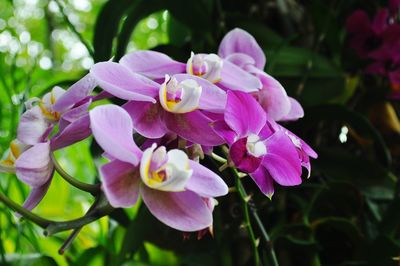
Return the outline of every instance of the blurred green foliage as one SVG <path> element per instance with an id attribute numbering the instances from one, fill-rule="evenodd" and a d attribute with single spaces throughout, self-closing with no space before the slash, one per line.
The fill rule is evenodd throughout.
<path id="1" fill-rule="evenodd" d="M 300 100 L 306 111 L 305 118 L 287 126 L 317 149 L 320 157 L 313 162 L 313 173 L 301 186 L 290 188 L 278 188 L 271 202 L 261 194 L 250 180 L 244 180 L 245 186 L 253 196 L 254 203 L 271 237 L 281 265 L 398 265 L 393 258 L 399 255 L 400 192 L 398 183 L 399 167 L 398 155 L 394 151 L 399 142 L 387 146 L 388 136 L 368 120 L 369 107 L 382 101 L 382 97 L 375 97 L 385 90 L 374 83 L 366 82 L 360 71 L 362 65 L 354 59 L 346 46 L 345 17 L 361 6 L 371 13 L 386 2 L 367 0 L 255 1 L 202 0 L 194 1 L 172 0 L 56 0 L 2 0 L 0 4 L 0 154 L 4 154 L 15 135 L 19 116 L 23 110 L 23 102 L 28 98 L 41 95 L 57 84 L 65 88 L 84 75 L 94 62 L 119 58 L 127 52 L 139 49 L 153 49 L 167 53 L 178 60 L 186 61 L 191 52 L 216 52 L 220 40 L 227 31 L 238 26 L 253 34 L 267 55 L 267 71 L 282 82 L 290 95 Z M 0 204 L 0 264 L 25 265 L 113 265 L 118 262 L 129 265 L 249 265 L 252 260 L 252 249 L 242 224 L 243 220 L 237 195 L 233 193 L 220 201 L 215 211 L 214 238 L 208 236 L 198 241 L 195 235 L 184 241 L 181 234 L 159 223 L 143 208 L 117 212 L 85 227 L 66 254 L 62 256 L 56 253 L 69 234 L 65 233 L 45 238 L 40 229 L 27 221 L 19 220 L 4 206 Z M 58 221 L 82 216 L 94 200 L 91 196 L 73 188 L 56 176 L 48 194 L 35 212 Z M 100 159 L 92 157 L 91 138 L 56 153 L 64 169 L 82 181 L 95 182 L 97 177 L 96 166 Z M 12 175 L 0 174 L 1 190 L 15 201 L 22 202 L 27 196 L 28 189 Z M 266 261 L 266 244 L 260 241 L 260 252 Z M 223 172 L 225 180 L 232 186 L 232 177 Z"/>

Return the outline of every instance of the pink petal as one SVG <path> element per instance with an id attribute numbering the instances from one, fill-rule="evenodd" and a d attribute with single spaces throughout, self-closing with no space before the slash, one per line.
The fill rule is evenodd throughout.
<path id="1" fill-rule="evenodd" d="M 226 121 L 216 121 L 211 124 L 212 129 L 229 144 L 231 145 L 234 141 L 236 137 L 236 132 L 231 129 L 225 122 Z"/>
<path id="2" fill-rule="evenodd" d="M 93 134 L 97 142 L 106 153 L 110 154 L 113 158 L 136 165 L 138 165 L 140 161 L 141 152 L 133 140 L 133 130 L 132 121 L 128 113 L 121 107 L 114 105 L 102 105 L 104 106 L 99 106 L 90 111 L 90 121 Z"/>
<path id="3" fill-rule="evenodd" d="M 274 193 L 274 189 L 273 180 L 271 176 L 268 172 L 267 169 L 262 166 L 263 167 L 260 167 L 254 172 L 250 174 L 251 178 L 252 178 L 259 188 L 266 196 L 270 198 L 272 197 Z"/>
<path id="4" fill-rule="evenodd" d="M 43 141 L 45 137 L 45 134 L 50 125 L 47 121 L 42 112 L 39 106 L 35 106 L 28 110 L 21 116 L 18 127 L 17 132 L 17 136 L 18 140 L 26 144 L 33 145 Z"/>
<path id="5" fill-rule="evenodd" d="M 168 131 L 165 126 L 161 116 L 163 112 L 159 104 L 147 103 L 149 102 L 130 101 L 122 106 L 129 114 L 133 122 L 133 128 L 140 134 L 148 138 L 160 138 L 165 135 Z"/>
<path id="6" fill-rule="evenodd" d="M 211 112 L 215 112 L 222 113 L 225 107 L 227 98 L 226 92 L 221 89 L 217 86 L 205 79 L 195 76 L 187 74 L 178 74 L 173 76 L 179 82 L 184 81 L 182 80 L 190 79 L 194 80 L 202 87 L 202 91 L 200 100 L 199 105 L 199 109 L 206 110 Z"/>
<path id="7" fill-rule="evenodd" d="M 192 175 L 189 179 L 186 184 L 186 189 L 190 190 L 204 197 L 216 197 L 226 195 L 228 192 L 228 188 L 224 181 L 216 174 L 212 171 L 198 163 L 194 161 L 189 160 L 190 167 L 193 171 Z"/>
<path id="8" fill-rule="evenodd" d="M 267 152 L 263 159 L 262 164 L 268 171 L 271 176 L 275 181 L 281 185 L 286 186 L 292 186 L 300 184 L 302 182 L 301 177 L 301 164 L 299 156 L 297 151 L 294 145 L 289 137 L 282 131 L 278 131 L 266 140 Z"/>
<path id="9" fill-rule="evenodd" d="M 182 73 L 186 72 L 186 64 L 176 61 L 172 59 L 168 56 L 162 53 L 154 51 L 136 51 L 126 55 L 121 58 L 120 63 L 121 64 L 128 68 L 133 72 L 135 72 L 145 76 L 151 79 L 160 79 L 164 78 L 166 74 L 171 75 Z"/>
<path id="10" fill-rule="evenodd" d="M 212 213 L 203 199 L 192 191 L 176 192 L 165 192 L 151 189 L 142 184 L 140 191 L 144 202 L 152 214 L 159 220 L 165 224 L 180 231 L 191 232 L 197 231 L 208 227 L 212 225 Z"/>
<path id="11" fill-rule="evenodd" d="M 31 210 L 35 208 L 40 202 L 43 199 L 49 188 L 52 178 L 49 178 L 49 179 L 46 183 L 39 187 L 33 188 L 31 190 L 28 196 L 28 197 L 23 204 L 23 207 L 26 209 Z M 17 217 L 21 216 L 18 213 L 17 212 Z M 50 175 L 53 176 L 53 173 Z"/>
<path id="12" fill-rule="evenodd" d="M 295 99 L 291 97 L 289 97 L 290 103 L 291 103 L 291 107 L 289 113 L 284 116 L 281 120 L 282 121 L 294 121 L 304 117 L 304 111 L 302 107 L 299 102 Z"/>
<path id="13" fill-rule="evenodd" d="M 291 104 L 290 100 L 284 88 L 278 81 L 268 74 L 253 67 L 250 67 L 249 70 L 253 73 L 259 77 L 264 87 L 257 93 L 258 100 L 260 104 L 267 113 L 269 117 L 276 121 L 280 120 L 290 112 Z"/>
<path id="14" fill-rule="evenodd" d="M 136 202 L 138 198 L 139 192 L 140 178 L 138 169 L 132 166 L 131 164 L 116 160 L 111 162 L 104 165 L 100 168 L 100 172 L 102 179 L 102 188 L 108 200 L 113 207 L 117 208 L 121 207 L 126 208 L 133 206 Z"/>
<path id="15" fill-rule="evenodd" d="M 371 23 L 367 13 L 365 11 L 361 10 L 356 10 L 356 11 L 352 13 L 352 15 L 347 18 L 346 25 L 347 30 L 351 33 L 370 33 Z"/>
<path id="16" fill-rule="evenodd" d="M 51 150 L 55 150 L 63 148 L 71 145 L 84 139 L 85 139 L 91 135 L 89 114 L 87 114 L 74 121 L 68 125 L 61 131 L 56 134 L 51 140 Z"/>
<path id="17" fill-rule="evenodd" d="M 224 58 L 226 60 L 230 62 L 243 69 L 247 66 L 250 65 L 255 65 L 255 62 L 253 58 L 248 55 L 241 53 L 233 53 L 235 54 L 230 54 L 230 55 Z"/>
<path id="18" fill-rule="evenodd" d="M 175 133 L 181 137 L 187 140 L 201 145 L 210 146 L 215 146 L 223 144 L 224 140 L 214 132 L 210 126 L 212 120 L 198 110 L 189 113 L 181 114 L 175 114 L 167 112 L 164 113 L 164 120 L 165 124 L 170 131 Z"/>
<path id="19" fill-rule="evenodd" d="M 265 65 L 266 61 L 265 54 L 252 35 L 245 31 L 239 28 L 235 28 L 226 34 L 220 44 L 218 52 L 219 55 L 224 58 L 232 54 L 236 53 L 240 53 L 247 54 L 255 60 L 255 64 L 259 69 L 263 69 Z"/>
<path id="20" fill-rule="evenodd" d="M 15 162 L 16 174 L 19 179 L 33 188 L 39 187 L 45 184 L 49 180 L 52 175 L 53 169 L 53 165 L 50 158 L 50 147 L 49 142 L 36 144 L 21 154 Z"/>
<path id="21" fill-rule="evenodd" d="M 260 80 L 256 77 L 250 74 L 239 67 L 228 61 L 224 59 L 223 66 L 221 72 L 221 80 L 217 85 L 222 85 L 225 89 L 229 90 L 233 90 L 247 92 L 254 92 L 259 90 L 262 86 Z"/>
<path id="22" fill-rule="evenodd" d="M 246 136 L 250 133 L 258 135 L 260 131 L 264 126 L 266 122 L 266 116 L 265 112 L 254 98 L 250 95 L 242 92 L 236 91 L 228 91 L 228 97 L 227 104 L 224 117 L 227 124 L 236 132 L 239 137 L 242 137 Z"/>
<path id="23" fill-rule="evenodd" d="M 101 62 L 92 66 L 90 73 L 96 80 L 100 87 L 101 87 L 106 91 L 115 96 L 122 99 L 128 100 L 147 101 L 155 103 L 154 97 L 158 94 L 159 88 L 159 84 L 138 74 L 132 72 L 125 67 L 117 63 L 109 62 Z"/>
<path id="24" fill-rule="evenodd" d="M 82 100 L 89 95 L 90 95 L 93 90 L 97 85 L 95 79 L 89 74 L 88 74 L 72 85 L 56 102 L 53 106 L 53 110 L 59 112 L 63 112 L 73 107 L 77 103 Z"/>

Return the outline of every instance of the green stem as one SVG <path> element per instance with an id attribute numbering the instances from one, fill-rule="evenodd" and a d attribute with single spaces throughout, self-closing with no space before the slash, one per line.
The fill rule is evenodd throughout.
<path id="1" fill-rule="evenodd" d="M 227 160 L 224 158 L 214 153 L 212 153 L 211 156 L 213 159 L 221 163 L 227 163 Z"/>
<path id="2" fill-rule="evenodd" d="M 254 265 L 256 266 L 260 265 L 260 258 L 258 250 L 258 244 L 251 223 L 249 212 L 249 208 L 247 196 L 246 192 L 244 190 L 242 185 L 238 174 L 236 169 L 232 168 L 234 173 L 235 173 L 235 185 L 238 192 L 242 201 L 242 207 L 246 224 L 245 225 L 247 229 L 248 233 L 249 236 L 253 246 L 254 254 Z"/>
<path id="3" fill-rule="evenodd" d="M 94 57 L 94 53 L 92 48 L 90 45 L 77 30 L 70 20 L 69 19 L 64 10 L 64 8 L 60 1 L 58 0 L 54 0 L 59 8 L 60 10 L 60 12 L 68 26 L 84 45 L 92 58 Z"/>
<path id="4" fill-rule="evenodd" d="M 87 214 L 84 216 L 73 220 L 57 222 L 51 222 L 47 227 L 44 233 L 47 236 L 53 235 L 59 232 L 80 228 L 109 214 L 115 210 L 108 202 L 104 195 L 102 193 L 99 198 L 98 197 L 92 207 L 92 210 L 89 210 Z"/>
<path id="5" fill-rule="evenodd" d="M 245 216 L 248 216 L 249 210 L 249 206 L 250 206 L 250 210 L 252 215 L 255 220 L 258 227 L 261 232 L 263 238 L 266 243 L 267 248 L 267 252 L 269 256 L 271 265 L 273 266 L 277 266 L 279 265 L 276 254 L 274 250 L 268 234 L 255 208 L 251 207 L 250 204 L 250 200 L 248 195 L 242 183 L 241 182 L 239 174 L 237 170 L 238 169 L 232 168 L 232 172 L 233 172 L 235 176 L 236 188 L 245 206 L 246 207 L 243 207 L 245 211 Z M 250 219 L 249 217 L 245 217 L 247 222 L 250 224 Z M 255 239 L 256 238 L 249 236 L 252 238 L 253 242 L 255 243 L 253 239 Z M 258 251 L 257 247 L 255 247 L 257 251 Z M 250 235 L 250 231 L 249 234 Z"/>
<path id="6" fill-rule="evenodd" d="M 43 228 L 45 228 L 50 225 L 53 222 L 37 215 L 24 208 L 20 205 L 10 199 L 0 192 L 0 201 L 2 202 L 10 208 L 28 220 L 29 220 L 33 222 L 39 226 Z"/>
<path id="7" fill-rule="evenodd" d="M 105 196 L 101 194 L 97 197 L 95 202 L 91 208 L 85 216 L 73 220 L 65 221 L 56 221 L 48 220 L 39 216 L 24 208 L 10 199 L 0 192 L 0 201 L 13 210 L 28 220 L 45 229 L 44 235 L 48 236 L 64 231 L 81 228 L 81 227 L 109 214 L 115 210 L 108 202 Z"/>
<path id="8" fill-rule="evenodd" d="M 80 181 L 76 179 L 67 173 L 60 165 L 56 159 L 53 153 L 52 152 L 50 156 L 55 168 L 55 169 L 63 179 L 73 186 L 83 191 L 89 192 L 90 193 L 95 196 L 96 195 L 100 192 L 100 185 L 98 184 L 88 184 Z"/>

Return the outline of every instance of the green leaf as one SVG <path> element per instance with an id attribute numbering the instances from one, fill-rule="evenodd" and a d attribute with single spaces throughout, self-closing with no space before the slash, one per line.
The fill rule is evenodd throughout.
<path id="1" fill-rule="evenodd" d="M 376 199 L 389 199 L 393 197 L 394 181 L 394 177 L 392 173 L 376 162 L 367 159 L 355 157 L 354 155 L 339 149 L 324 149 L 319 151 L 319 158 L 314 163 L 320 173 L 321 172 L 330 180 L 340 180 L 353 183 L 359 187 L 366 196 Z"/>
<path id="2" fill-rule="evenodd" d="M 318 243 L 321 250 L 319 252 L 322 264 L 324 261 L 329 262 L 333 265 L 339 265 L 345 261 L 352 260 L 361 252 L 365 242 L 361 233 L 355 224 L 344 218 L 332 217 L 328 217 L 313 221 L 312 225 L 315 233 L 315 238 Z"/>
<path id="3" fill-rule="evenodd" d="M 113 41 L 118 32 L 119 25 L 124 15 L 127 11 L 129 6 L 134 4 L 138 1 L 124 0 L 109 0 L 103 7 L 100 12 L 97 18 L 94 33 L 93 43 L 94 51 L 94 62 L 106 61 L 110 59 L 112 55 Z"/>
<path id="4" fill-rule="evenodd" d="M 118 255 L 117 261 L 117 265 L 121 265 L 128 257 L 133 257 L 134 255 L 144 243 L 145 232 L 150 229 L 146 221 L 150 215 L 146 207 L 142 205 L 139 210 L 135 218 L 132 220 L 127 229 L 123 241 L 122 246 Z"/>
<path id="5" fill-rule="evenodd" d="M 127 17 L 122 26 L 122 28 L 118 36 L 117 42 L 117 46 L 115 60 L 117 61 L 125 54 L 127 45 L 128 45 L 131 35 L 135 27 L 140 20 L 148 16 L 153 13 L 166 8 L 165 1 L 159 0 L 135 0 L 132 4 L 128 13 Z"/>
<path id="6" fill-rule="evenodd" d="M 366 254 L 368 259 L 368 265 L 371 266 L 379 265 L 380 266 L 394 266 L 398 265 L 398 261 L 394 260 L 394 258 L 399 256 L 400 245 L 391 238 L 384 236 L 379 236 L 372 244 L 368 250 Z"/>
<path id="7" fill-rule="evenodd" d="M 350 125 L 355 131 L 365 137 L 372 139 L 377 155 L 378 160 L 385 166 L 389 167 L 391 164 L 391 157 L 390 152 L 386 144 L 381 135 L 362 114 L 350 110 L 343 106 L 334 104 L 325 105 L 309 108 L 305 110 L 306 116 L 298 124 L 307 124 L 309 125 L 318 123 L 322 121 L 326 121 L 330 122 L 337 121 L 343 122 Z"/>

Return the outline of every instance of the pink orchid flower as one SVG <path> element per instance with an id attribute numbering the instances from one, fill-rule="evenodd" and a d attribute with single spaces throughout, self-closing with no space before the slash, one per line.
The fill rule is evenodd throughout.
<path id="1" fill-rule="evenodd" d="M 242 92 L 234 91 L 229 91 L 226 108 L 224 116 L 224 121 L 215 122 L 213 128 L 219 134 L 226 140 L 230 147 L 229 154 L 231 160 L 237 168 L 245 172 L 249 173 L 262 192 L 270 198 L 273 194 L 274 190 L 273 183 L 276 182 L 281 185 L 286 186 L 293 186 L 301 183 L 301 169 L 302 161 L 297 147 L 293 141 L 295 137 L 288 134 L 283 129 L 275 130 L 268 121 L 267 115 L 259 103 L 250 95 Z"/>
<path id="2" fill-rule="evenodd" d="M 30 193 L 24 204 L 25 209 L 33 209 L 40 202 L 46 193 L 52 180 L 54 169 L 50 154 L 53 151 L 68 146 L 89 136 L 91 132 L 89 128 L 89 118 L 87 110 L 91 102 L 89 95 L 96 85 L 90 76 L 86 76 L 73 85 L 66 91 L 59 87 L 54 87 L 52 91 L 44 95 L 42 99 L 36 98 L 28 100 L 26 104 L 27 110 L 21 117 L 18 127 L 17 134 L 17 139 L 11 142 L 10 149 L 6 158 L 0 162 L 0 172 L 16 173 L 17 178 L 31 187 Z M 49 136 L 53 128 L 56 123 L 58 123 L 58 132 L 48 140 Z"/>
<path id="3" fill-rule="evenodd" d="M 212 225 L 212 212 L 207 203 L 209 198 L 221 196 L 227 194 L 228 188 L 221 178 L 211 171 L 198 163 L 189 159 L 183 151 L 175 149 L 167 151 L 165 147 L 154 144 L 143 152 L 138 148 L 133 139 L 133 126 L 131 118 L 127 111 L 117 105 L 105 105 L 97 107 L 90 111 L 91 129 L 96 140 L 106 153 L 108 158 L 113 158 L 110 162 L 101 167 L 100 172 L 103 183 L 102 187 L 111 205 L 115 207 L 130 207 L 134 205 L 140 195 L 151 213 L 162 222 L 171 227 L 186 232 L 201 230 Z"/>
<path id="4" fill-rule="evenodd" d="M 117 97 L 128 101 L 123 107 L 130 115 L 133 121 L 133 128 L 142 135 L 148 138 L 160 138 L 170 131 L 189 141 L 203 145 L 210 146 L 220 145 L 225 142 L 219 136 L 212 131 L 209 125 L 212 121 L 203 111 L 218 113 L 223 113 L 226 100 L 226 93 L 215 85 L 204 79 L 194 76 L 186 74 L 176 74 L 172 76 L 166 75 L 162 84 L 160 84 L 141 75 L 133 72 L 121 64 L 110 62 L 102 62 L 96 64 L 91 68 L 90 73 L 104 90 Z"/>
<path id="5" fill-rule="evenodd" d="M 227 33 L 221 42 L 219 47 L 218 54 L 221 58 L 224 58 L 224 62 L 228 61 L 259 78 L 262 84 L 262 89 L 254 93 L 254 95 L 257 99 L 270 118 L 276 121 L 281 121 L 296 120 L 304 116 L 304 112 L 300 104 L 293 98 L 288 96 L 282 85 L 275 79 L 263 71 L 266 61 L 265 54 L 252 35 L 241 29 L 236 28 Z"/>
<path id="6" fill-rule="evenodd" d="M 15 173 L 20 180 L 31 187 L 30 193 L 23 205 L 26 209 L 34 209 L 41 200 L 47 191 L 53 174 L 53 165 L 50 158 L 50 143 L 48 142 L 37 143 L 34 145 L 25 144 L 16 139 L 11 142 L 9 151 L 5 159 L 0 161 L 0 172 Z"/>
<path id="7" fill-rule="evenodd" d="M 241 68 L 222 58 L 215 54 L 196 54 L 192 53 L 186 64 L 176 61 L 161 53 L 153 51 L 136 51 L 131 53 L 130 53 L 121 58 L 120 63 L 132 71 L 140 74 L 154 80 L 158 80 L 163 78 L 165 74 L 172 75 L 183 73 L 185 73 L 205 79 L 223 88 L 248 92 L 253 92 L 258 91 L 261 87 L 260 81 L 255 77 L 242 70 Z"/>

